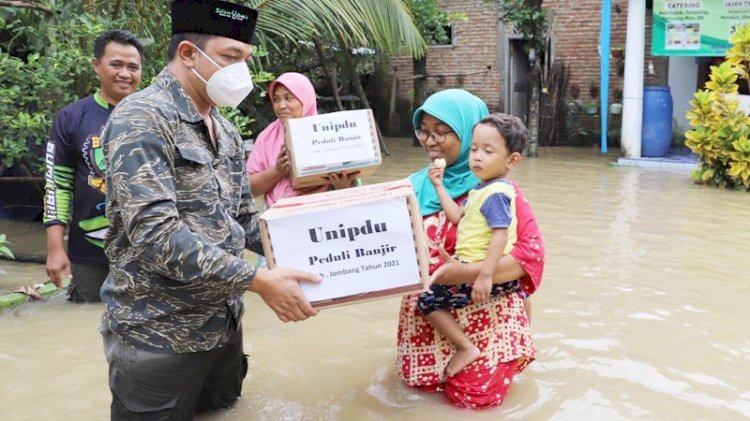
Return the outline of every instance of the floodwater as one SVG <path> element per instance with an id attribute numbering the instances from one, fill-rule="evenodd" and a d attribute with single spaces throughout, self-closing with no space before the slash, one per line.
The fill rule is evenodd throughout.
<path id="1" fill-rule="evenodd" d="M 440 420 L 444 419 L 505 420 L 731 420 L 750 418 L 750 335 L 746 324 L 750 317 L 750 194 L 694 186 L 687 175 L 608 166 L 614 155 L 603 157 L 591 149 L 542 149 L 540 159 L 526 160 L 511 174 L 524 188 L 540 222 L 549 256 L 542 288 L 534 297 L 533 333 L 538 350 L 537 360 L 516 380 L 503 407 L 476 412 L 451 408 L 439 395 L 425 395 L 400 385 L 394 367 L 398 304 L 397 298 L 325 310 L 309 321 L 290 325 L 279 322 L 254 294 L 246 294 L 245 347 L 251 358 L 243 395 L 234 409 L 198 419 L 289 420 Z M 108 419 L 107 369 L 96 327 L 102 310 L 99 305 L 70 305 L 59 295 L 44 303 L 29 303 L 0 314 L 0 406 L 3 419 Z M 403 177 L 425 163 L 423 155 L 406 140 L 391 140 L 391 155 L 371 182 Z M 9 238 L 25 250 L 43 250 L 43 233 L 32 225 L 3 225 L 0 230 L 27 233 L 21 238 Z M 1 277 L 44 278 L 42 265 L 15 266 L 0 261 L 0 267 L 10 274 Z"/>

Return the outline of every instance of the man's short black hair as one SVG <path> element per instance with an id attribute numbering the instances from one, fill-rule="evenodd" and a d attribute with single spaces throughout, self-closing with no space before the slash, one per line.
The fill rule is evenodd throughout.
<path id="1" fill-rule="evenodd" d="M 476 124 L 485 124 L 494 128 L 501 134 L 505 141 L 509 153 L 522 153 L 526 146 L 528 134 L 526 126 L 521 119 L 515 116 L 502 113 L 494 113 L 485 117 Z"/>
<path id="2" fill-rule="evenodd" d="M 142 44 L 135 35 L 127 31 L 116 29 L 114 30 L 108 30 L 99 34 L 94 42 L 94 56 L 97 60 L 101 60 L 105 52 L 106 47 L 109 43 L 114 42 L 125 45 L 130 45 L 134 47 L 138 50 L 141 60 L 144 60 L 144 49 Z"/>
<path id="3" fill-rule="evenodd" d="M 205 46 L 207 42 L 213 35 L 196 33 L 191 33 L 188 32 L 175 34 L 171 37 L 168 47 L 167 56 L 167 61 L 170 62 L 175 57 L 178 45 L 183 41 L 188 41 L 192 43 L 202 50 L 205 50 Z"/>

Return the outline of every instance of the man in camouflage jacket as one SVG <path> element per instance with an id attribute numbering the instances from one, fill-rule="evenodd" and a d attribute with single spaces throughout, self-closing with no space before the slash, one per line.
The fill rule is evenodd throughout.
<path id="1" fill-rule="evenodd" d="M 107 359 L 109 363 L 113 419 L 151 418 L 167 414 L 174 419 L 190 419 L 198 412 L 231 406 L 239 396 L 247 365 L 242 349 L 243 293 L 248 290 L 258 293 L 282 321 L 299 321 L 316 314 L 300 290 L 298 281 L 318 281 L 315 275 L 290 269 L 259 270 L 241 258 L 244 247 L 258 240 L 258 218 L 245 171 L 241 139 L 235 128 L 216 111 L 217 92 L 208 93 L 207 83 L 218 83 L 214 73 L 250 59 L 252 31 L 240 25 L 255 21 L 256 11 L 225 2 L 176 0 L 172 4 L 173 34 L 168 53 L 169 63 L 153 85 L 127 98 L 116 108 L 103 132 L 107 169 L 107 214 L 111 225 L 105 240 L 105 251 L 112 267 L 100 294 L 106 306 L 102 327 Z"/>

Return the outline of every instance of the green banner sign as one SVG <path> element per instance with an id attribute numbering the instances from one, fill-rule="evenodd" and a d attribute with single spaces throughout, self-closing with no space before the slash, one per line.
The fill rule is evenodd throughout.
<path id="1" fill-rule="evenodd" d="M 664 56 L 724 56 L 726 52 L 731 46 L 728 40 L 736 28 L 750 21 L 750 0 L 653 0 L 652 54 Z"/>

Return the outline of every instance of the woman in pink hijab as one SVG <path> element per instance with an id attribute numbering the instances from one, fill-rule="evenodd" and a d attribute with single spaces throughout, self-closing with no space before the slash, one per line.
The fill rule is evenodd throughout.
<path id="1" fill-rule="evenodd" d="M 303 190 L 295 190 L 292 186 L 290 176 L 290 163 L 284 143 L 285 130 L 284 122 L 288 119 L 317 115 L 316 95 L 314 87 L 308 78 L 300 73 L 289 72 L 281 75 L 268 86 L 269 97 L 277 119 L 258 135 L 246 165 L 250 180 L 251 191 L 255 196 L 264 195 L 266 206 L 271 208 L 278 199 L 331 189 L 339 189 L 353 186 L 358 173 L 347 175 L 343 173 L 329 175 L 329 185 Z"/>

